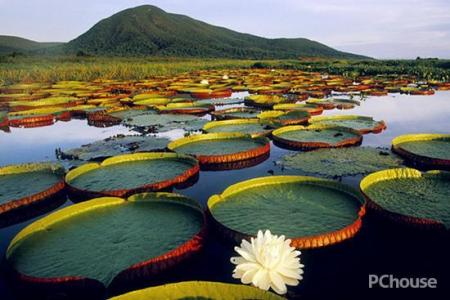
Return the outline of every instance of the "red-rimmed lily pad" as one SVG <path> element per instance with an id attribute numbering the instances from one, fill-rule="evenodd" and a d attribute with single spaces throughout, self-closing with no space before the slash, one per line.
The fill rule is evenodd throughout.
<path id="1" fill-rule="evenodd" d="M 350 128 L 326 125 L 314 125 L 307 127 L 297 125 L 299 126 L 287 126 L 277 129 L 272 132 L 272 138 L 279 146 L 291 149 L 305 149 L 328 148 L 333 148 L 353 146 L 361 144 L 362 140 L 362 135 L 357 131 Z"/>
<path id="2" fill-rule="evenodd" d="M 203 164 L 217 164 L 233 162 L 250 159 L 265 155 L 270 152 L 270 143 L 268 139 L 264 137 L 257 137 L 253 138 L 249 135 L 240 133 L 211 133 L 207 134 L 195 135 L 175 140 L 168 145 L 169 149 L 178 153 L 186 154 L 194 156 Z"/>
<path id="3" fill-rule="evenodd" d="M 241 107 L 237 107 L 239 108 L 233 108 L 211 112 L 211 115 L 216 119 L 220 120 L 237 119 L 243 119 L 256 118 L 257 116 L 261 111 L 257 109 L 251 108 Z"/>
<path id="4" fill-rule="evenodd" d="M 120 155 L 109 158 L 100 163 L 89 163 L 72 170 L 66 174 L 65 180 L 68 185 L 70 199 L 75 201 L 104 196 L 117 196 L 122 197 L 130 195 L 137 192 L 150 191 L 161 191 L 183 183 L 196 176 L 199 171 L 198 161 L 191 157 L 179 154 L 171 153 L 162 153 L 154 152 L 152 153 L 140 153 Z"/>
<path id="5" fill-rule="evenodd" d="M 204 131 L 208 133 L 233 132 L 248 134 L 252 135 L 252 137 L 261 136 L 270 134 L 271 130 L 267 125 L 261 123 L 259 119 L 231 119 L 233 120 L 214 121 L 208 122 L 203 128 Z"/>
<path id="6" fill-rule="evenodd" d="M 300 248 L 317 248 L 337 243 L 352 237 L 357 233 L 361 226 L 361 220 L 365 210 L 365 203 L 361 195 L 356 191 L 337 182 L 313 177 L 299 176 L 272 176 L 252 179 L 235 184 L 229 187 L 221 194 L 210 197 L 208 201 L 208 214 L 217 230 L 226 238 L 236 241 L 252 236 L 261 228 L 269 229 L 272 233 L 285 235 L 292 240 L 291 245 Z"/>
<path id="7" fill-rule="evenodd" d="M 361 181 L 360 186 L 368 201 L 369 208 L 384 217 L 396 222 L 425 229 L 449 230 L 450 226 L 450 173 L 443 171 L 431 171 L 423 173 L 415 169 L 405 168 L 385 170 L 370 174 Z"/>
<path id="8" fill-rule="evenodd" d="M 362 134 L 373 133 L 379 133 L 385 129 L 386 129 L 386 125 L 384 121 L 376 121 L 371 117 L 355 115 L 336 115 L 334 116 L 324 116 L 312 117 L 309 121 L 309 123 L 314 124 L 321 124 L 337 126 L 346 127 L 351 128 L 356 130 Z"/>
<path id="9" fill-rule="evenodd" d="M 107 289 L 113 289 L 119 286 L 131 284 L 138 280 L 153 280 L 164 272 L 189 258 L 200 250 L 203 244 L 205 222 L 203 212 L 196 201 L 177 194 L 165 193 L 147 193 L 133 195 L 127 199 L 108 197 L 95 199 L 70 206 L 32 223 L 17 234 L 8 247 L 6 256 L 8 264 L 13 271 L 13 278 L 39 292 L 46 292 L 66 290 L 68 296 L 72 293 L 79 294 L 85 292 L 86 296 L 98 294 Z"/>
<path id="10" fill-rule="evenodd" d="M 45 210 L 45 206 L 52 207 L 60 205 L 65 202 L 64 185 L 64 169 L 61 165 L 54 163 L 30 163 L 25 164 L 5 166 L 0 168 L 0 227 L 34 216 L 34 211 L 37 215 L 41 210 Z"/>
<path id="11" fill-rule="evenodd" d="M 437 169 L 450 170 L 450 134 L 409 134 L 396 137 L 392 142 L 392 150 L 412 163 L 421 167 L 432 169 Z"/>

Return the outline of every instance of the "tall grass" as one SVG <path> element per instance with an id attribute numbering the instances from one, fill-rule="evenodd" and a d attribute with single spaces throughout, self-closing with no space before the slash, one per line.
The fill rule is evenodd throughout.
<path id="1" fill-rule="evenodd" d="M 252 66 L 255 62 L 250 60 L 198 59 L 178 59 L 162 58 L 158 59 L 130 58 L 108 58 L 104 57 L 98 58 L 31 58 L 33 57 L 12 58 L 8 57 L 0 60 L 0 79 L 4 84 L 8 84 L 20 82 L 52 82 L 66 80 L 91 81 L 98 79 L 133 80 L 142 80 L 153 76 L 166 75 L 171 75 L 198 70 L 237 68 L 244 68 Z"/>
<path id="2" fill-rule="evenodd" d="M 185 72 L 213 69 L 248 68 L 252 67 L 261 68 L 269 68 L 292 69 L 306 71 L 312 71 L 342 75 L 348 77 L 387 75 L 397 76 L 402 75 L 409 75 L 421 80 L 429 80 L 450 81 L 450 60 L 425 59 L 417 60 L 333 60 L 329 59 L 315 60 L 267 60 L 263 61 L 222 59 L 203 59 L 171 58 L 165 57 L 157 58 L 85 57 L 25 57 L 21 56 L 17 57 L 5 56 L 0 58 L 0 83 L 7 84 L 22 82 L 53 82 L 65 80 L 91 81 L 98 79 L 129 80 L 142 80 L 153 76 L 166 75 L 174 75 Z"/>

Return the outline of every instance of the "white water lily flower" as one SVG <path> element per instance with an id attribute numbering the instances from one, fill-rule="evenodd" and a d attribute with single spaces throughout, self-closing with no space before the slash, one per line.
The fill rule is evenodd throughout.
<path id="1" fill-rule="evenodd" d="M 222 79 L 224 80 L 228 80 L 229 78 L 229 76 L 225 74 L 226 75 L 223 75 Z"/>
<path id="2" fill-rule="evenodd" d="M 208 85 L 209 83 L 209 81 L 205 79 L 201 80 L 200 84 L 204 85 Z"/>
<path id="3" fill-rule="evenodd" d="M 233 277 L 239 279 L 245 284 L 251 284 L 261 289 L 266 290 L 272 288 L 277 294 L 284 294 L 288 291 L 286 285 L 296 286 L 302 278 L 303 270 L 304 265 L 300 263 L 300 257 L 301 252 L 290 246 L 291 240 L 285 239 L 284 235 L 279 236 L 270 234 L 272 233 L 268 229 L 264 232 L 258 231 L 256 238 L 251 238 L 251 243 L 246 240 L 242 240 L 240 247 L 235 247 L 235 251 L 241 256 L 231 258 L 231 262 L 236 266 L 233 272 Z"/>

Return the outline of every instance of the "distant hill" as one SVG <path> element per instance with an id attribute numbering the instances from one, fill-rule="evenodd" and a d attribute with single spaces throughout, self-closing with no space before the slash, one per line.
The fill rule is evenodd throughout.
<path id="1" fill-rule="evenodd" d="M 127 9 L 100 21 L 85 33 L 64 46 L 65 53 L 82 53 L 93 55 L 136 56 L 218 57 L 223 58 L 251 58 L 256 59 L 312 57 L 323 57 L 357 59 L 366 57 L 339 51 L 318 42 L 303 38 L 289 39 L 285 38 L 269 39 L 241 33 L 193 19 L 187 16 L 168 13 L 154 6 L 146 5 Z"/>
<path id="2" fill-rule="evenodd" d="M 53 47 L 61 45 L 63 43 L 55 43 L 47 42 L 43 43 L 30 40 L 14 36 L 0 35 L 0 55 L 16 53 L 22 53 L 24 54 L 37 51 L 41 51 L 45 49 L 53 48 Z"/>

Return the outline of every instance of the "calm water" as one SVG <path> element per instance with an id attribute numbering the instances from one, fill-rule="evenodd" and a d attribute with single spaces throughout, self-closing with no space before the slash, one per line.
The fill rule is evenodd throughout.
<path id="1" fill-rule="evenodd" d="M 448 273 L 442 266 L 448 263 L 448 240 L 443 243 L 441 237 L 398 231 L 385 226 L 370 218 L 366 218 L 361 232 L 351 241 L 326 249 L 304 251 L 302 260 L 305 265 L 305 278 L 298 288 L 292 289 L 290 297 L 305 296 L 344 295 L 350 292 L 370 294 L 374 292 L 367 289 L 367 280 L 368 274 L 392 273 L 401 276 L 437 277 L 444 287 L 443 281 L 448 279 Z M 361 102 L 361 106 L 348 110 L 337 110 L 325 111 L 323 115 L 344 114 L 354 114 L 370 116 L 377 120 L 384 120 L 389 128 L 380 134 L 364 135 L 363 145 L 389 147 L 392 139 L 401 134 L 422 132 L 437 133 L 450 133 L 450 92 L 441 91 L 432 96 L 411 96 L 395 94 L 382 97 L 371 97 Z M 0 165 L 37 161 L 55 160 L 55 148 L 68 149 L 117 134 L 131 134 L 130 130 L 122 126 L 116 126 L 108 128 L 97 128 L 88 126 L 86 120 L 73 120 L 69 122 L 59 122 L 52 126 L 30 129 L 12 128 L 10 133 L 0 131 Z M 259 165 L 245 169 L 228 171 L 202 171 L 198 182 L 187 189 L 176 191 L 196 199 L 204 205 L 210 195 L 222 192 L 226 187 L 237 182 L 260 176 L 278 175 L 285 173 L 274 163 L 290 152 L 272 145 L 270 158 Z M 232 253 L 232 246 L 224 244 L 220 241 L 213 239 L 208 243 L 204 255 L 179 273 L 174 275 L 168 281 L 190 280 L 201 279 L 233 282 L 231 275 L 232 267 L 228 260 Z M 33 220 L 0 229 L 0 254 L 4 257 L 4 252 L 14 235 Z M 8 299 L 12 297 L 4 280 L 0 278 L 0 299 Z M 344 182 L 357 187 L 360 178 L 343 178 Z M 174 138 L 182 136 L 183 132 L 176 130 L 162 135 Z M 400 297 L 406 291 L 396 291 Z M 71 205 L 69 200 L 64 206 Z"/>

